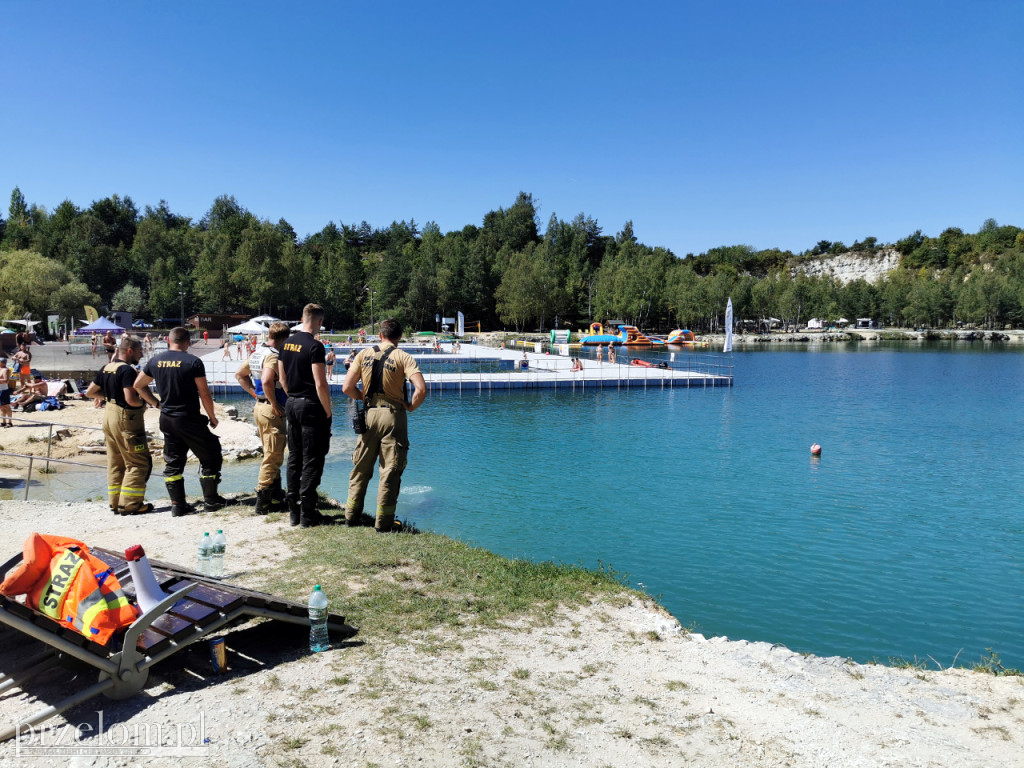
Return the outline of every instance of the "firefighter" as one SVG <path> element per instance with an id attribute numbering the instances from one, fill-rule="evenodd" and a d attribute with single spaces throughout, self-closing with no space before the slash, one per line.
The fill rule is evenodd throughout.
<path id="1" fill-rule="evenodd" d="M 147 441 L 144 417 L 147 403 L 156 408 L 159 403 L 148 389 L 139 391 L 134 388 L 137 372 L 136 367 L 143 355 L 142 342 L 137 338 L 125 335 L 122 339 L 112 360 L 100 370 L 85 393 L 87 398 L 103 397 L 105 401 L 103 429 L 107 458 L 109 504 L 114 514 L 130 515 L 152 512 L 153 505 L 144 502 L 146 485 L 152 470 L 152 459 Z"/>
<path id="2" fill-rule="evenodd" d="M 258 401 L 252 410 L 263 448 L 263 455 L 256 488 L 256 515 L 278 510 L 285 500 L 280 471 L 283 463 L 286 440 L 284 409 L 287 397 L 280 383 L 278 372 L 278 354 L 290 333 L 290 329 L 285 323 L 276 322 L 269 327 L 268 341 L 259 345 L 237 371 L 235 377 L 241 387 Z"/>
<path id="3" fill-rule="evenodd" d="M 190 342 L 189 331 L 182 327 L 173 328 L 168 337 L 168 350 L 151 358 L 135 380 L 134 387 L 140 392 L 155 380 L 161 403 L 160 427 L 164 437 L 164 476 L 172 507 L 172 516 L 182 516 L 196 511 L 186 500 L 184 473 L 188 452 L 192 452 L 200 461 L 200 482 L 204 498 L 204 511 L 211 512 L 221 508 L 229 501 L 218 494 L 222 456 L 219 437 L 210 430 L 218 425 L 202 359 L 188 353 Z M 200 414 L 200 403 L 207 416 Z"/>

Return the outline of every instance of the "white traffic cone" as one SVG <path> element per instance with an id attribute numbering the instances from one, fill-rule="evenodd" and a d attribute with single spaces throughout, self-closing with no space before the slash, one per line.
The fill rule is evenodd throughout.
<path id="1" fill-rule="evenodd" d="M 156 580 L 149 562 L 141 545 L 136 545 L 127 549 L 125 553 L 132 581 L 135 587 L 137 602 L 142 611 L 146 612 L 166 598 L 169 594 L 162 591 Z"/>

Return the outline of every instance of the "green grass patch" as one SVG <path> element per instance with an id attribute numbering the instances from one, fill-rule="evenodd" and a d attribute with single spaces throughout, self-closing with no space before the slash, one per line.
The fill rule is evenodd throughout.
<path id="1" fill-rule="evenodd" d="M 633 592 L 625 586 L 625 577 L 605 567 L 594 571 L 579 566 L 508 559 L 434 533 L 377 535 L 372 529 L 333 527 L 285 532 L 296 554 L 269 574 L 263 588 L 272 593 L 304 602 L 313 584 L 321 584 L 330 601 L 331 610 L 345 615 L 349 623 L 360 628 L 361 637 L 401 641 L 411 633 L 442 629 L 492 628 L 522 617 L 548 621 L 559 606 L 578 607 L 600 597 L 625 597 Z"/>
<path id="2" fill-rule="evenodd" d="M 915 656 L 912 660 L 901 657 L 889 657 L 889 666 L 899 669 L 917 670 L 922 671 L 927 670 L 928 666 L 927 661 L 920 659 Z"/>
<path id="3" fill-rule="evenodd" d="M 1024 672 L 1018 669 L 1005 667 L 1000 661 L 998 653 L 991 648 L 986 648 L 987 654 L 978 661 L 970 666 L 972 670 L 1000 676 L 1024 676 Z"/>

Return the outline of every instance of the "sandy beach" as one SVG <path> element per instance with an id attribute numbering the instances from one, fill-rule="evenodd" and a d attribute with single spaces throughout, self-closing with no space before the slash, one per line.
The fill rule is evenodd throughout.
<path id="1" fill-rule="evenodd" d="M 1024 679 L 962 670 L 920 671 L 797 654 L 781 646 L 690 634 L 653 602 L 632 591 L 620 597 L 558 614 L 548 622 L 514 622 L 501 630 L 481 629 L 468 622 L 464 630 L 413 634 L 388 647 L 364 635 L 322 654 L 309 654 L 304 632 L 265 623 L 235 629 L 228 635 L 229 675 L 212 678 L 204 642 L 156 667 L 144 693 L 128 701 L 94 700 L 51 722 L 51 737 L 64 723 L 97 725 L 101 709 L 106 729 L 162 724 L 167 730 L 184 721 L 202 726 L 210 747 L 209 763 L 226 765 L 535 766 L 1024 766 Z M 191 565 L 201 532 L 222 527 L 229 535 L 227 579 L 259 587 L 268 569 L 317 533 L 252 516 L 250 507 L 233 507 L 215 514 L 173 519 L 166 513 L 130 518 L 113 517 L 102 503 L 52 503 L 3 501 L 0 513 L 10 556 L 31 531 L 73 535 L 91 544 L 119 549 L 141 542 L 152 557 Z M 93 680 L 89 674 L 71 683 L 53 675 L 30 687 L 31 696 L 17 689 L 0 693 L 0 720 L 12 724 L 62 691 Z M 102 757 L 17 757 L 14 743 L 0 744 L 0 765 L 113 766 L 136 764 L 131 759 Z M 6 673 L 39 649 L 1 633 L 0 668 Z M 152 758 L 147 766 L 195 764 L 194 758 Z M 344 613 L 345 595 L 332 595 L 332 609 Z"/>

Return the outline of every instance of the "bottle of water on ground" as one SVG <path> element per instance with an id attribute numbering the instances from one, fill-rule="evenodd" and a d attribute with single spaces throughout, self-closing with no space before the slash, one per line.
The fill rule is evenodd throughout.
<path id="1" fill-rule="evenodd" d="M 328 601 L 320 586 L 316 584 L 308 602 L 308 608 L 310 624 L 310 649 L 314 652 L 321 652 L 329 650 L 330 646 L 327 625 Z"/>
<path id="2" fill-rule="evenodd" d="M 227 542 L 226 537 L 222 530 L 218 529 L 217 533 L 212 542 L 212 549 L 210 557 L 210 576 L 217 578 L 222 578 L 224 574 L 224 560 Z"/>
<path id="3" fill-rule="evenodd" d="M 199 543 L 197 561 L 197 572 L 204 575 L 209 575 L 210 571 L 210 561 L 213 544 L 208 532 L 205 532 Z"/>

